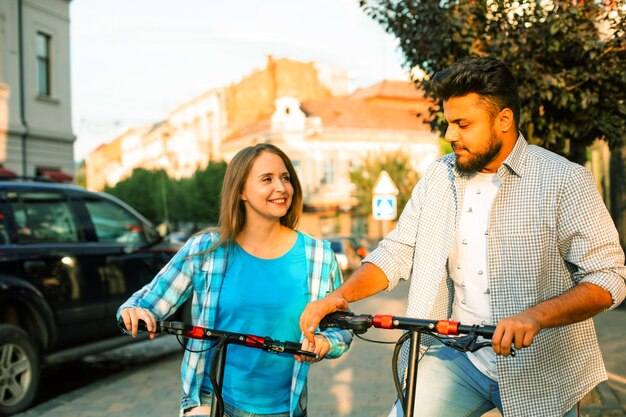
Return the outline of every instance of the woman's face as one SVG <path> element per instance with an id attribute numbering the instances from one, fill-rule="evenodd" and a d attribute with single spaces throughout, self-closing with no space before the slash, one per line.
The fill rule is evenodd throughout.
<path id="1" fill-rule="evenodd" d="M 275 221 L 286 215 L 291 204 L 294 191 L 290 180 L 290 176 L 284 163 L 280 156 L 269 152 L 262 152 L 254 161 L 248 176 L 245 182 L 241 198 L 244 203 L 247 221 L 270 220 Z"/>

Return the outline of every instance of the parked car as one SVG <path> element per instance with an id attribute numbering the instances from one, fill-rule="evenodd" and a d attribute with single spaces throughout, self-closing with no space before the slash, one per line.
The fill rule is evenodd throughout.
<path id="1" fill-rule="evenodd" d="M 332 249 L 335 253 L 339 266 L 345 279 L 345 275 L 350 273 L 359 267 L 362 258 L 358 253 L 357 248 L 349 237 L 327 237 L 324 239 L 329 241 Z"/>
<path id="2" fill-rule="evenodd" d="M 10 415 L 26 409 L 35 397 L 40 380 L 40 369 L 47 364 L 69 361 L 134 340 L 122 335 L 115 322 L 116 309 L 134 292 L 150 281 L 181 246 L 162 239 L 152 224 L 129 206 L 107 194 L 90 192 L 76 186 L 28 181 L 0 181 L 0 359 L 0 416 Z"/>

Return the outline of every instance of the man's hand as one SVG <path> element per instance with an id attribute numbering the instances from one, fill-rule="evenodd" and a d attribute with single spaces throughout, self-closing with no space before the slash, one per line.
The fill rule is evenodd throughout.
<path id="1" fill-rule="evenodd" d="M 303 334 L 311 344 L 310 347 L 315 349 L 315 340 L 314 333 L 322 318 L 331 313 L 337 311 L 346 311 L 348 307 L 348 301 L 340 295 L 331 295 L 319 300 L 311 302 L 306 306 L 300 317 L 300 327 Z"/>
<path id="2" fill-rule="evenodd" d="M 539 332 L 542 329 L 539 318 L 532 310 L 526 310 L 518 314 L 504 318 L 498 322 L 496 329 L 492 338 L 492 347 L 496 354 L 504 356 L 510 356 L 512 344 L 518 350 L 531 346 L 534 338 Z"/>
<path id="3" fill-rule="evenodd" d="M 612 296 L 608 291 L 598 285 L 587 282 L 583 282 L 561 295 L 547 300 L 517 314 L 500 320 L 496 327 L 492 341 L 493 348 L 496 353 L 505 356 L 509 356 L 512 344 L 518 349 L 529 347 L 532 343 L 534 338 L 542 329 L 568 325 L 586 320 L 612 306 Z"/>

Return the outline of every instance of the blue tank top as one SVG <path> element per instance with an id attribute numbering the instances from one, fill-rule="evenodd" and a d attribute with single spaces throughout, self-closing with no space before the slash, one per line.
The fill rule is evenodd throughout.
<path id="1" fill-rule="evenodd" d="M 217 308 L 216 329 L 232 332 L 257 335 L 283 341 L 287 340 L 298 342 L 301 336 L 298 319 L 308 300 L 308 280 L 306 254 L 302 236 L 299 232 L 296 241 L 290 250 L 281 257 L 273 259 L 262 259 L 249 254 L 236 244 L 231 253 Z M 271 353 L 238 345 L 229 345 L 227 353 L 222 394 L 224 401 L 242 410 L 257 414 L 274 414 L 288 411 L 294 362 L 293 355 Z M 203 389 L 212 392 L 212 386 L 208 374 L 203 383 Z"/>

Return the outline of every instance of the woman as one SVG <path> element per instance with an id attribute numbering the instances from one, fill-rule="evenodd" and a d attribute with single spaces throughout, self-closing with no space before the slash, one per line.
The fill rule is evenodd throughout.
<path id="1" fill-rule="evenodd" d="M 192 321 L 197 326 L 245 334 L 268 335 L 277 340 L 302 340 L 302 349 L 314 351 L 321 357 L 336 358 L 349 348 L 352 336 L 350 332 L 333 329 L 316 334 L 314 349 L 299 331 L 299 316 L 307 303 L 321 298 L 341 284 L 341 275 L 333 252 L 327 242 L 315 239 L 295 229 L 302 210 L 302 190 L 291 161 L 280 149 L 270 144 L 258 144 L 241 150 L 228 165 L 222 188 L 219 233 L 202 232 L 192 237 L 152 282 L 134 294 L 118 311 L 128 329 L 136 336 L 138 319 L 145 321 L 149 330 L 155 331 L 157 322 L 171 315 L 188 297 L 192 296 Z M 222 392 L 227 417 L 247 416 L 306 417 L 306 377 L 310 359 L 301 357 L 285 357 L 232 344 L 228 349 Z M 212 352 L 209 342 L 191 339 L 183 359 L 181 416 L 206 416 L 210 415 L 212 386 L 209 375 Z"/>

